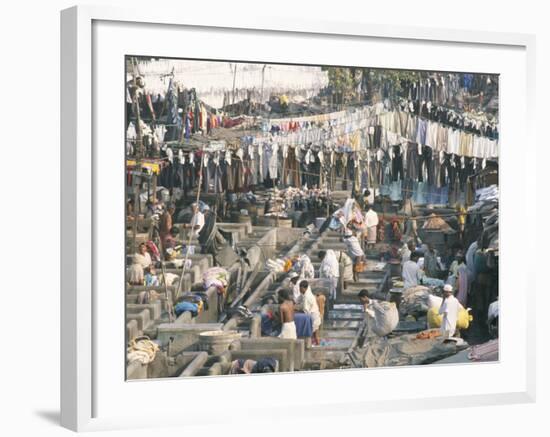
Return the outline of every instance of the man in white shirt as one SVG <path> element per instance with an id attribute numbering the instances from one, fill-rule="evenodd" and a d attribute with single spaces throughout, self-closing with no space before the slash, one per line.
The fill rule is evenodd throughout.
<path id="1" fill-rule="evenodd" d="M 297 310 L 302 311 L 306 314 L 310 315 L 312 320 L 313 338 L 313 343 L 318 346 L 320 342 L 319 330 L 321 323 L 321 317 L 316 297 L 314 296 L 307 280 L 302 280 L 298 283 L 300 295 L 296 306 Z"/>
<path id="2" fill-rule="evenodd" d="M 458 300 L 454 297 L 452 285 L 446 284 L 443 289 L 444 295 L 442 303 L 439 310 L 439 314 L 443 316 L 441 327 L 441 332 L 444 337 L 452 337 L 455 333 L 460 305 Z"/>
<path id="3" fill-rule="evenodd" d="M 419 281 L 422 276 L 422 271 L 417 263 L 419 256 L 418 252 L 413 252 L 410 257 L 410 259 L 403 264 L 402 269 L 402 276 L 404 283 L 404 287 L 405 289 L 419 285 Z"/>
<path id="4" fill-rule="evenodd" d="M 403 266 L 405 262 L 409 261 L 412 253 L 415 249 L 414 241 L 410 240 L 405 244 L 404 244 L 400 250 L 401 260 L 401 265 Z"/>
<path id="5" fill-rule="evenodd" d="M 377 213 L 374 211 L 370 205 L 366 206 L 367 211 L 365 215 L 365 223 L 367 231 L 367 237 L 366 235 L 367 245 L 367 249 L 372 249 L 376 243 L 377 235 L 377 226 L 379 222 Z"/>
<path id="6" fill-rule="evenodd" d="M 346 229 L 344 235 L 343 240 L 345 244 L 347 249 L 347 253 L 353 261 L 354 267 L 354 280 L 357 280 L 357 271 L 358 271 L 356 267 L 364 262 L 365 255 L 363 250 L 358 239 L 350 229 Z"/>
<path id="7" fill-rule="evenodd" d="M 350 229 L 346 229 L 345 231 L 343 240 L 346 246 L 348 255 L 354 260 L 360 258 L 364 257 L 364 252 L 362 249 L 358 239 Z"/>

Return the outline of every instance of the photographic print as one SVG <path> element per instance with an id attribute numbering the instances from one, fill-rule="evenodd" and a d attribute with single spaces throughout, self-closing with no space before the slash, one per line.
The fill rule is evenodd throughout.
<path id="1" fill-rule="evenodd" d="M 181 59 L 126 55 L 125 90 L 125 167 L 119 174 L 125 185 L 126 284 L 125 288 L 126 378 L 132 380 L 405 366 L 477 363 L 498 361 L 499 171 L 499 76 L 488 73 L 386 69 L 357 66 L 302 65 L 222 60 Z"/>

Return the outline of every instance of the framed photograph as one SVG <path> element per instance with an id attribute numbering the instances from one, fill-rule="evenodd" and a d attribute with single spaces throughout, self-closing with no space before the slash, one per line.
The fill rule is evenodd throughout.
<path id="1" fill-rule="evenodd" d="M 245 407 L 251 421 L 266 423 L 281 414 L 293 416 L 353 414 L 376 411 L 531 402 L 535 395 L 533 274 L 521 258 L 534 242 L 534 229 L 519 226 L 517 213 L 535 206 L 535 171 L 526 164 L 535 150 L 530 114 L 534 99 L 534 37 L 526 35 L 299 20 L 258 19 L 226 22 L 215 18 L 193 19 L 177 12 L 145 12 L 78 6 L 61 12 L 62 132 L 62 322 L 61 416 L 63 426 L 76 430 L 231 423 Z M 214 416 L 204 407 L 223 393 L 232 397 Z"/>

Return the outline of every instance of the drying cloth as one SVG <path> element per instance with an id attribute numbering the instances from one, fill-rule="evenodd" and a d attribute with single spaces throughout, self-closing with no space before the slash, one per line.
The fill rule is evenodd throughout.
<path id="1" fill-rule="evenodd" d="M 313 333 L 313 325 L 311 316 L 309 314 L 301 313 L 295 313 L 294 318 L 296 333 L 297 337 L 311 337 Z"/>

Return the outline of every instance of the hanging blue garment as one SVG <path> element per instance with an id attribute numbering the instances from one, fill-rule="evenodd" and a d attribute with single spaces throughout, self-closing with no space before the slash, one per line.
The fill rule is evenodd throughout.
<path id="1" fill-rule="evenodd" d="M 389 196 L 392 201 L 401 201 L 403 197 L 402 196 L 402 180 L 397 180 L 399 181 L 395 181 L 391 182 L 389 189 Z"/>
<path id="2" fill-rule="evenodd" d="M 178 105 L 177 107 L 178 100 L 178 96 L 176 87 L 174 81 L 170 79 L 166 96 L 167 118 L 166 122 L 168 126 L 165 134 L 164 141 L 174 141 L 178 139 Z M 181 118 L 180 121 L 181 124 Z"/>

